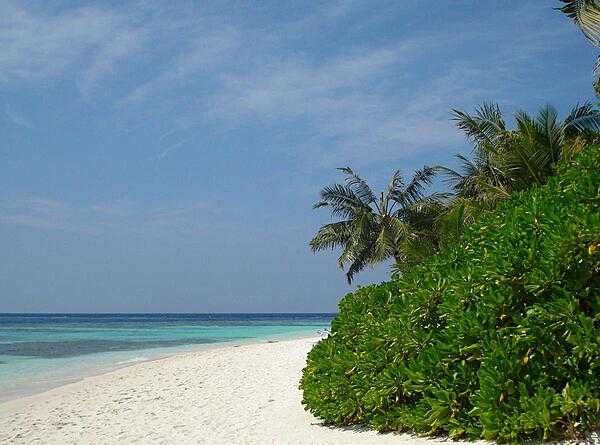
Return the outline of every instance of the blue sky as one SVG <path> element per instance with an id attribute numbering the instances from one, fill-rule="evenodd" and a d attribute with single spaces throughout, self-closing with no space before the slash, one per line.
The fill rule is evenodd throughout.
<path id="1" fill-rule="evenodd" d="M 351 290 L 336 265 L 334 254 L 311 255 L 306 243 L 319 226 L 329 221 L 328 213 L 311 210 L 322 186 L 339 180 L 335 167 L 350 165 L 377 187 L 397 168 L 408 173 L 424 164 L 449 163 L 454 152 L 468 152 L 468 145 L 449 119 L 451 108 L 468 110 L 485 100 L 496 100 L 507 114 L 521 108 L 532 112 L 547 102 L 564 112 L 577 102 L 593 99 L 591 85 L 595 51 L 567 19 L 551 8 L 559 2 L 533 0 L 439 1 L 425 7 L 421 0 L 388 1 L 256 2 L 213 2 L 21 1 L 5 0 L 0 3 L 0 246 L 0 311 L 134 312 L 190 312 L 333 311 L 339 298 Z M 385 280 L 389 268 L 385 264 L 360 276 L 356 284 Z"/>

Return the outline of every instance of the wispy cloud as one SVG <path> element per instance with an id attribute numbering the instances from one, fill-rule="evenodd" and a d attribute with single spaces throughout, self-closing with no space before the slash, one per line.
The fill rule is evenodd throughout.
<path id="1" fill-rule="evenodd" d="M 365 0 L 336 1 L 265 27 L 258 17 L 235 16 L 217 8 L 172 5 L 164 2 L 58 8 L 45 5 L 32 8 L 10 0 L 0 5 L 0 83 L 44 81 L 70 75 L 83 98 L 108 97 L 118 121 L 134 129 L 138 123 L 155 122 L 163 131 L 171 127 L 184 127 L 191 135 L 194 131 L 227 132 L 250 122 L 266 130 L 283 129 L 296 137 L 293 148 L 297 158 L 326 167 L 340 161 L 363 163 L 402 158 L 458 144 L 462 139 L 449 122 L 450 107 L 469 108 L 483 99 L 515 97 L 517 88 L 529 91 L 537 84 L 524 65 L 561 44 L 561 29 L 543 29 L 523 40 L 510 29 L 530 29 L 538 7 L 532 2 L 524 2 L 502 23 L 487 18 L 469 24 L 458 34 L 455 29 L 422 29 L 415 33 L 408 18 L 417 4 L 406 2 L 406 24 L 395 24 L 401 31 L 384 40 L 361 38 L 379 27 L 389 25 L 386 7 L 374 8 Z M 164 159 L 192 138 L 187 137 L 155 141 L 153 160 Z M 326 37 L 341 25 L 354 32 L 330 47 Z M 472 52 L 463 49 L 474 44 Z"/>
<path id="2" fill-rule="evenodd" d="M 0 53 L 0 82 L 38 80 L 60 75 L 80 61 L 87 51 L 95 47 L 103 46 L 116 27 L 119 19 L 113 11 L 94 7 L 84 7 L 62 12 L 42 11 L 34 13 L 24 8 L 19 3 L 8 0 L 3 2 L 0 8 L 0 40 L 3 49 Z"/>
<path id="3" fill-rule="evenodd" d="M 4 111 L 4 115 L 5 119 L 9 122 L 14 125 L 31 129 L 33 125 L 29 120 L 19 113 L 12 108 L 9 104 L 5 104 Z"/>
<path id="4" fill-rule="evenodd" d="M 194 49 L 180 53 L 166 71 L 133 90 L 119 103 L 127 110 L 161 114 L 168 110 L 169 117 L 192 127 L 233 129 L 249 120 L 274 128 L 296 121 L 294 133 L 301 134 L 295 148 L 297 153 L 306 153 L 305 159 L 330 167 L 340 161 L 361 163 L 411 157 L 416 154 L 457 145 L 463 140 L 450 121 L 450 109 L 454 107 L 471 108 L 481 101 L 499 98 L 500 102 L 515 85 L 530 89 L 536 83 L 518 67 L 548 51 L 547 41 L 560 42 L 559 30 L 543 30 L 525 42 L 511 35 L 503 28 L 484 23 L 458 34 L 444 30 L 432 30 L 403 38 L 397 42 L 341 44 L 335 53 L 327 56 L 291 51 L 294 36 L 319 27 L 329 27 L 365 6 L 364 2 L 340 2 L 321 17 L 311 15 L 282 25 L 277 30 L 236 29 L 216 37 L 212 52 Z M 474 41 L 495 50 L 474 56 L 460 49 Z M 519 17 L 532 17 L 531 5 L 525 5 Z M 506 45 L 498 47 L 499 40 Z"/>
<path id="5" fill-rule="evenodd" d="M 6 196 L 0 200 L 0 224 L 48 230 L 56 230 L 93 236 L 115 233 L 125 233 L 142 235 L 167 236 L 179 235 L 186 236 L 203 234 L 209 229 L 214 230 L 215 222 L 220 218 L 219 213 L 203 202 L 175 203 L 169 206 L 162 205 L 156 206 L 142 205 L 127 199 L 121 199 L 111 202 L 91 204 L 75 204 L 35 195 Z"/>
<path id="6" fill-rule="evenodd" d="M 42 229 L 54 229 L 79 232 L 89 234 L 93 233 L 88 226 L 73 224 L 74 209 L 60 201 L 44 197 L 34 196 L 19 196 L 19 197 L 0 199 L 0 222 L 5 224 L 19 226 Z"/>
<path id="7" fill-rule="evenodd" d="M 155 156 L 154 159 L 158 160 L 160 161 L 172 152 L 177 149 L 183 145 L 187 142 L 187 140 L 184 140 L 173 143 L 169 145 Z"/>
<path id="8" fill-rule="evenodd" d="M 92 59 L 91 64 L 85 68 L 78 82 L 78 86 L 80 91 L 85 97 L 90 98 L 95 94 L 97 94 L 102 82 L 105 78 L 116 74 L 117 70 L 119 64 L 126 60 L 129 55 L 142 49 L 149 37 L 147 30 L 141 29 L 124 29 L 117 32 L 116 35 L 110 37 L 101 45 L 96 54 Z"/>
<path id="9" fill-rule="evenodd" d="M 198 32 L 199 23 L 194 26 L 189 32 L 185 39 L 187 51 L 164 64 L 165 68 L 154 78 L 137 86 L 120 100 L 119 104 L 123 106 L 139 105 L 149 98 L 154 97 L 157 93 L 161 96 L 189 84 L 195 77 L 205 72 L 213 70 L 221 57 L 236 46 L 236 41 L 240 40 L 241 36 L 236 35 L 235 31 L 226 27 L 217 31 L 208 31 L 204 34 Z M 202 26 L 201 30 L 208 30 L 208 27 Z"/>
<path id="10" fill-rule="evenodd" d="M 82 95 L 89 97 L 98 92 L 101 83 L 130 69 L 147 58 L 152 60 L 155 51 L 165 44 L 159 41 L 167 36 L 166 46 L 176 45 L 179 40 L 177 33 L 184 27 L 193 29 L 197 20 L 189 17 L 184 10 L 174 14 L 167 3 L 159 2 L 148 4 L 138 2 L 116 6 L 105 4 L 67 8 L 54 7 L 49 3 L 41 3 L 33 7 L 11 0 L 0 3 L 0 43 L 2 47 L 0 54 L 0 82 L 4 83 L 41 81 L 46 82 L 65 76 L 75 81 Z"/>

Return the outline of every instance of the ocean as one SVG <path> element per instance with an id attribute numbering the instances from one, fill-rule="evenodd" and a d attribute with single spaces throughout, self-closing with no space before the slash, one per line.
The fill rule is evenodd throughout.
<path id="1" fill-rule="evenodd" d="M 159 358 L 180 352 L 210 347 L 221 344 L 276 340 L 314 335 L 329 328 L 333 314 L 0 314 L 0 401 L 32 394 L 134 363 Z"/>

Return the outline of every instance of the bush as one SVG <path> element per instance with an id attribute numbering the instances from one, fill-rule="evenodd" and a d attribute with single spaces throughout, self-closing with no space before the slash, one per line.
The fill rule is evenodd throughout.
<path id="1" fill-rule="evenodd" d="M 361 288 L 341 299 L 338 316 L 333 320 L 330 336 L 317 344 L 309 354 L 301 382 L 305 407 L 330 425 L 366 424 L 380 431 L 408 431 L 430 435 L 448 435 L 452 438 L 486 438 L 508 443 L 528 439 L 572 438 L 600 427 L 600 147 L 592 147 L 559 167 L 559 173 L 546 184 L 515 194 L 499 208 L 468 229 L 462 239 L 393 282 Z"/>

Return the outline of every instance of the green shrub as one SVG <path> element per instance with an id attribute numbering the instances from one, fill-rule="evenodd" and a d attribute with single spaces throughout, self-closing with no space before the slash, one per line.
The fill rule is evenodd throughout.
<path id="1" fill-rule="evenodd" d="M 301 382 L 304 406 L 327 423 L 338 425 L 365 424 L 381 431 L 408 431 L 431 435 L 447 435 L 453 438 L 486 438 L 508 443 L 529 439 L 571 438 L 600 427 L 600 147 L 593 147 L 560 166 L 559 173 L 543 186 L 516 193 L 499 208 L 468 229 L 462 239 L 393 282 L 361 288 L 343 298 L 329 336 L 317 344 L 309 354 Z"/>

